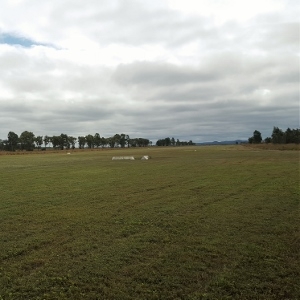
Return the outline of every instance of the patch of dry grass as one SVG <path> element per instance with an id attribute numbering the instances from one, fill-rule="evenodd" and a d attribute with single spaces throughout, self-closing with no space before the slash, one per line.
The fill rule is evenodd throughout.
<path id="1" fill-rule="evenodd" d="M 300 144 L 281 144 L 264 143 L 260 144 L 244 144 L 242 145 L 243 147 L 255 149 L 260 150 L 278 150 L 282 151 L 287 150 L 294 150 L 299 151 L 300 149 Z"/>

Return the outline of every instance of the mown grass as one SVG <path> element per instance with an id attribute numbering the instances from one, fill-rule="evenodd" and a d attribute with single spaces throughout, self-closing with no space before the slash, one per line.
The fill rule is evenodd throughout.
<path id="1" fill-rule="evenodd" d="M 257 151 L 240 146 L 194 147 L 135 149 L 74 152 L 70 156 L 63 152 L 39 155 L 0 156 L 0 229 L 0 299 L 299 299 L 299 151 Z M 151 155 L 152 159 L 148 161 L 112 161 L 111 157 L 116 155 Z"/>

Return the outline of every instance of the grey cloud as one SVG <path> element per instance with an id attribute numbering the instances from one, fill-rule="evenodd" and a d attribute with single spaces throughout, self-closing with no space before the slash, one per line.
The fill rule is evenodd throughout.
<path id="1" fill-rule="evenodd" d="M 50 19 L 55 20 L 57 28 L 56 31 L 60 30 L 59 35 L 56 39 L 62 40 L 72 33 L 76 32 L 80 35 L 89 37 L 101 45 L 116 44 L 122 44 L 140 46 L 144 44 L 151 44 L 159 42 L 164 45 L 171 47 L 184 44 L 197 38 L 200 42 L 207 39 L 211 40 L 217 32 L 214 28 L 206 28 L 205 23 L 208 18 L 198 17 L 184 16 L 177 11 L 169 10 L 166 5 L 152 5 L 159 2 L 145 2 L 129 0 L 127 1 L 113 1 L 111 6 L 108 1 L 102 1 L 100 6 L 99 2 L 89 1 L 88 5 L 82 7 L 82 1 L 72 1 L 69 6 L 65 2 L 51 10 Z M 52 30 L 50 28 L 50 35 Z"/>
<path id="2" fill-rule="evenodd" d="M 169 64 L 142 62 L 119 66 L 112 77 L 119 86 L 126 86 L 126 89 L 133 89 L 137 95 L 143 95 L 143 99 L 148 99 L 152 101 L 178 101 L 193 100 L 204 101 L 231 97 L 246 98 L 256 97 L 251 94 L 258 90 L 278 90 L 284 83 L 292 83 L 295 88 L 295 83 L 298 79 L 297 62 L 294 58 L 287 60 L 280 57 L 256 58 L 246 55 L 238 55 L 235 53 L 226 53 L 217 55 L 213 54 L 200 66 L 191 68 L 187 66 L 176 66 Z"/>
<path id="3" fill-rule="evenodd" d="M 296 128 L 299 124 L 299 84 L 297 23 L 293 12 L 280 12 L 276 15 L 263 15 L 242 23 L 234 20 L 215 27 L 211 18 L 185 14 L 168 9 L 164 2 L 120 1 L 89 1 L 83 5 L 80 0 L 48 3 L 32 1 L 25 10 L 28 15 L 35 5 L 45 19 L 45 23 L 36 20 L 26 23 L 21 12 L 12 12 L 15 17 L 20 19 L 19 25 L 3 18 L 4 26 L 33 40 L 55 43 L 59 48 L 69 44 L 66 40 L 72 35 L 97 45 L 93 52 L 95 64 L 66 59 L 66 54 L 72 54 L 73 49 L 62 50 L 37 47 L 22 49 L 0 45 L 0 84 L 2 91 L 0 95 L 0 138 L 4 138 L 10 130 L 18 132 L 29 130 L 38 135 L 67 133 L 75 136 L 98 132 L 104 136 L 124 132 L 134 136 L 141 136 L 154 139 L 170 136 L 186 140 L 191 138 L 196 141 L 244 138 L 249 137 L 255 129 L 262 131 L 264 137 L 270 134 L 273 126 Z M 145 49 L 163 49 L 164 53 L 160 62 L 152 57 L 146 61 L 131 61 L 108 67 L 101 64 L 101 50 L 97 56 L 98 47 L 118 45 L 120 60 L 124 59 L 122 51 L 124 45 L 136 52 Z M 82 51 L 82 55 L 90 55 L 89 51 Z M 75 44 L 76 51 L 82 46 Z"/>
<path id="4" fill-rule="evenodd" d="M 164 128 L 169 127 L 168 131 L 174 134 L 178 131 L 183 135 L 183 131 L 178 124 L 184 124 L 185 131 L 195 132 L 198 127 L 201 136 L 201 128 L 209 127 L 211 132 L 222 132 L 226 127 L 233 135 L 248 128 L 261 128 L 265 135 L 270 135 L 273 126 L 277 125 L 292 124 L 297 128 L 298 120 L 297 108 L 299 109 L 298 99 L 299 89 L 295 84 L 297 77 L 297 65 L 275 56 L 257 59 L 250 56 L 239 56 L 235 58 L 234 54 L 225 53 L 225 55 L 211 56 L 203 65 L 200 72 L 196 67 L 192 73 L 190 67 L 184 66 L 183 67 L 155 64 L 149 67 L 149 63 L 136 63 L 119 67 L 113 77 L 117 83 L 129 90 L 134 86 L 134 96 L 143 98 L 145 102 L 150 101 L 158 116 L 154 116 L 154 126 Z M 202 73 L 215 74 L 208 79 L 198 75 Z M 239 136 L 239 138 L 246 138 L 246 136 Z M 185 73 L 190 75 L 185 77 Z"/>
<path id="5" fill-rule="evenodd" d="M 190 67 L 184 67 L 184 68 L 170 64 L 164 63 L 137 62 L 129 65 L 120 65 L 115 72 L 113 79 L 114 79 L 121 84 L 126 85 L 131 84 L 147 86 L 155 85 L 158 86 L 172 86 L 178 84 L 183 84 L 196 82 L 203 81 L 210 81 L 216 78 L 217 74 Z"/>

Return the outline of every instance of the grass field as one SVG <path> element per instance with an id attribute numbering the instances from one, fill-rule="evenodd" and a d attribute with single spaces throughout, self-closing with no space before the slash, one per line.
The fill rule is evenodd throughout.
<path id="1" fill-rule="evenodd" d="M 63 152 L 34 155 L 0 155 L 0 299 L 185 299 L 300 299 L 299 270 L 299 151 L 283 151 L 254 149 L 241 146 L 215 146 L 211 147 L 191 147 L 85 151 L 72 152 L 70 156 Z M 149 155 L 153 158 L 148 161 L 111 161 L 114 155 Z"/>

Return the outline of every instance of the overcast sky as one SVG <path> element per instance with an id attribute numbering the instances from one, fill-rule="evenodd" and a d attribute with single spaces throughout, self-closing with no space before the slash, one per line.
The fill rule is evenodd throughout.
<path id="1" fill-rule="evenodd" d="M 144 137 L 154 141 L 168 136 L 196 142 L 237 139 L 247 139 L 256 129 L 262 132 L 263 138 L 271 135 L 273 125 L 283 129 L 299 127 L 299 7 L 297 0 L 156 0 L 149 1 L 135 0 L 53 0 L 49 1 L 33 0 L 1 0 L 0 23 L 0 139 L 6 139 L 9 131 L 13 131 L 19 135 L 26 130 L 38 135 L 58 135 L 62 133 L 75 136 L 99 133 L 106 138 L 119 132 L 128 134 L 132 137 Z"/>

